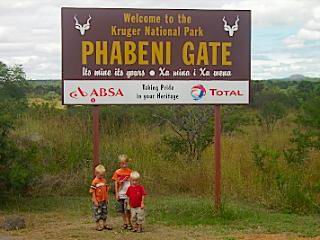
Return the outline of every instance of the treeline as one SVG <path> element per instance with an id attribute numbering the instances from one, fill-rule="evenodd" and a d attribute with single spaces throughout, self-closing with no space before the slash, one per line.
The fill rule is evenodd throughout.
<path id="1" fill-rule="evenodd" d="M 241 200 L 259 201 L 271 207 L 282 208 L 297 212 L 319 211 L 320 201 L 320 163 L 318 165 L 320 145 L 320 82 L 296 81 L 252 81 L 251 104 L 247 106 L 223 106 L 222 125 L 224 145 L 224 189 L 229 195 Z M 0 189 L 2 193 L 35 195 L 41 191 L 47 194 L 79 194 L 86 193 L 86 185 L 90 180 L 92 151 L 91 106 L 76 106 L 58 107 L 61 96 L 60 82 L 32 82 L 25 80 L 25 75 L 21 66 L 10 67 L 0 62 Z M 107 165 L 109 174 L 117 167 L 116 160 L 117 154 L 125 152 L 137 160 L 132 165 L 143 173 L 145 182 L 157 194 L 169 193 L 212 194 L 212 147 L 214 132 L 213 106 L 129 106 L 114 105 L 101 107 L 101 160 Z M 34 97 L 48 100 L 44 102 L 33 102 Z M 239 141 L 248 144 L 240 148 Z M 70 184 L 66 184 L 65 179 L 69 179 Z"/>

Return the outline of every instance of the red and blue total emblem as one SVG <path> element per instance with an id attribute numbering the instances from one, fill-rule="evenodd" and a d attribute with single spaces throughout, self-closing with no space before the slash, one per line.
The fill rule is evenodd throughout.
<path id="1" fill-rule="evenodd" d="M 191 95 L 194 100 L 197 101 L 203 98 L 206 94 L 206 90 L 204 86 L 200 84 L 193 86 L 191 90 Z"/>

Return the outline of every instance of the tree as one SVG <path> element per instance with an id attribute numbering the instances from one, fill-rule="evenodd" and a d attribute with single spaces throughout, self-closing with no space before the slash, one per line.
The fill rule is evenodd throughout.
<path id="1" fill-rule="evenodd" d="M 222 132 L 226 134 L 232 134 L 236 132 L 243 132 L 242 128 L 240 127 L 247 125 L 252 122 L 252 118 L 248 112 L 247 109 L 249 108 L 242 106 L 236 106 L 230 105 L 228 106 L 224 106 L 223 110 L 222 119 Z"/>
<path id="2" fill-rule="evenodd" d="M 214 130 L 213 123 L 214 121 L 213 106 L 202 106 L 198 105 L 196 106 L 168 106 L 153 115 L 160 121 L 159 124 L 163 124 L 165 123 L 172 129 L 174 134 L 166 134 L 163 138 L 164 142 L 168 145 L 172 153 L 177 153 L 185 155 L 188 161 L 195 161 L 200 159 L 203 151 L 211 144 L 213 143 Z M 231 106 L 225 106 L 222 116 L 222 129 L 223 133 L 231 133 L 239 130 L 240 127 L 250 122 L 249 118 L 243 111 L 245 110 L 241 107 Z"/>
<path id="3" fill-rule="evenodd" d="M 293 131 L 293 135 L 291 139 L 293 146 L 285 151 L 285 156 L 287 161 L 293 163 L 302 163 L 308 159 L 308 154 L 310 149 L 315 149 L 320 150 L 320 104 L 319 89 L 313 88 L 309 91 L 309 95 L 304 99 L 306 99 L 301 105 L 301 110 L 296 120 L 298 127 Z"/>
<path id="4" fill-rule="evenodd" d="M 15 189 L 19 192 L 23 191 L 28 183 L 35 175 L 33 169 L 32 163 L 34 159 L 35 148 L 32 146 L 27 146 L 28 143 L 24 143 L 22 148 L 11 138 L 10 132 L 14 129 L 15 122 L 18 117 L 27 107 L 26 91 L 27 85 L 25 78 L 25 74 L 21 66 L 15 65 L 17 66 L 9 67 L 0 61 L 0 191 Z"/>
<path id="5" fill-rule="evenodd" d="M 286 90 L 281 89 L 271 82 L 267 81 L 265 82 L 267 83 L 254 83 L 253 86 L 252 95 L 253 95 L 250 107 L 253 107 L 257 109 L 261 108 L 265 105 L 271 103 L 269 102 L 274 102 L 281 103 L 283 106 L 290 107 L 293 105 L 292 99 L 289 97 Z"/>
<path id="6" fill-rule="evenodd" d="M 164 109 L 165 111 L 158 113 L 153 115 L 160 121 L 160 125 L 166 123 L 173 131 L 175 135 L 165 135 L 163 139 L 166 144 L 168 144 L 173 153 L 186 154 L 187 160 L 191 161 L 200 159 L 202 151 L 212 142 L 213 136 L 213 128 L 212 119 L 213 113 L 211 108 L 207 106 L 169 106 Z"/>
<path id="7" fill-rule="evenodd" d="M 262 106 L 259 110 L 259 114 L 258 117 L 260 124 L 266 127 L 267 131 L 269 131 L 273 129 L 277 121 L 284 117 L 286 112 L 286 110 L 284 106 L 280 103 L 272 101 L 263 105 Z"/>
<path id="8" fill-rule="evenodd" d="M 275 186 L 281 199 L 280 204 L 294 212 L 305 212 L 313 210 L 319 211 L 320 207 L 318 198 L 319 194 L 319 184 L 320 178 L 316 175 L 309 181 L 304 180 L 311 177 L 306 170 L 308 167 L 308 163 L 311 157 L 310 150 L 320 150 L 320 99 L 319 94 L 311 93 L 302 104 L 299 115 L 296 120 L 297 126 L 294 130 L 290 140 L 291 144 L 280 152 L 269 147 L 262 147 L 259 145 L 255 145 L 252 152 L 254 162 L 261 173 L 261 178 L 263 185 L 266 190 L 266 197 L 268 198 L 274 194 L 274 190 L 271 190 L 271 186 Z M 278 164 L 283 159 L 285 164 Z"/>
<path id="9" fill-rule="evenodd" d="M 26 95 L 26 90 L 28 86 L 25 73 L 21 65 L 15 65 L 12 67 L 10 67 L 5 64 L 1 62 L 0 63 L 0 98 L 2 99 L 9 100 L 13 98 L 14 99 L 20 99 L 25 97 Z"/>
<path id="10" fill-rule="evenodd" d="M 287 150 L 286 152 L 288 161 L 295 162 L 301 162 L 307 159 L 307 155 L 309 150 L 313 148 L 319 150 L 320 150 L 320 99 L 319 95 L 315 95 L 307 101 L 302 104 L 302 108 L 301 113 L 297 118 L 298 128 L 293 131 L 293 136 L 290 141 L 294 144 L 294 147 Z"/>

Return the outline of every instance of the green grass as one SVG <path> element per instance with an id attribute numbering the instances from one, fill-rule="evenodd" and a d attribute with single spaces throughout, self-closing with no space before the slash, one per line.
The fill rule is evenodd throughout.
<path id="1" fill-rule="evenodd" d="M 237 203 L 225 203 L 222 208 L 221 212 L 215 213 L 214 208 L 212 204 L 212 200 L 207 198 L 194 198 L 185 196 L 176 198 L 171 197 L 156 199 L 158 198 L 151 198 L 150 203 L 151 207 L 149 211 L 151 220 L 154 222 L 158 222 L 166 224 L 185 225 L 213 225 L 220 231 L 226 233 L 230 231 L 259 232 L 275 233 L 290 232 L 297 233 L 304 236 L 316 236 L 320 235 L 320 215 L 310 215 L 304 216 L 271 211 L 263 208 L 254 207 Z"/>
<path id="2" fill-rule="evenodd" d="M 207 198 L 199 198 L 187 196 L 164 197 L 154 196 L 150 196 L 147 200 L 147 214 L 148 224 L 159 224 L 179 226 L 196 226 L 209 227 L 215 232 L 223 234 L 228 234 L 236 232 L 251 233 L 281 233 L 288 232 L 295 233 L 302 236 L 320 236 L 320 215 L 304 215 L 306 216 L 271 211 L 263 208 L 253 207 L 246 204 L 234 203 L 235 202 L 225 203 L 220 213 L 215 213 L 211 199 Z M 2 204 L 0 209 L 4 214 L 25 213 L 40 214 L 46 212 L 54 212 L 58 214 L 62 212 L 72 217 L 90 216 L 91 212 L 91 204 L 89 198 L 81 197 L 52 197 L 48 198 L 25 198 L 8 201 Z M 109 208 L 111 217 L 116 215 L 115 208 L 115 202 L 112 200 Z"/>

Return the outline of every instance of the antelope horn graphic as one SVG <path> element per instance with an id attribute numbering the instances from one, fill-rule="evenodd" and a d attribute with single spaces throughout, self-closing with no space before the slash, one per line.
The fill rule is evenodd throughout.
<path id="1" fill-rule="evenodd" d="M 80 25 L 78 19 L 77 20 L 77 15 L 74 15 L 74 20 L 76 21 L 76 25 L 80 26 L 78 25 Z"/>
<path id="2" fill-rule="evenodd" d="M 235 25 L 238 26 L 239 19 L 239 15 L 237 15 L 237 18 L 235 22 Z"/>
<path id="3" fill-rule="evenodd" d="M 90 14 L 89 13 L 89 18 L 87 19 L 87 23 L 85 24 L 90 25 L 90 21 L 92 18 Z"/>
<path id="4" fill-rule="evenodd" d="M 224 27 L 228 26 L 228 24 L 226 20 L 225 19 L 225 15 L 222 20 L 223 20 L 224 23 Z"/>

